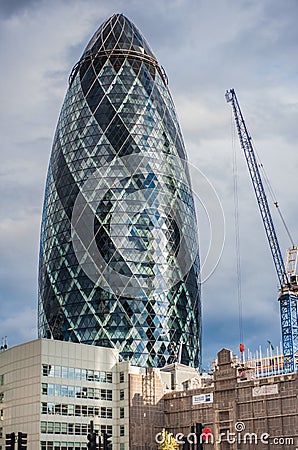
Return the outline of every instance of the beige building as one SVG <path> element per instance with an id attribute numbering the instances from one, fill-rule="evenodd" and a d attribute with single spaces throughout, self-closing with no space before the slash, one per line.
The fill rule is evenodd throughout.
<path id="1" fill-rule="evenodd" d="M 0 449 L 5 449 L 5 434 L 20 431 L 28 434 L 28 450 L 80 450 L 86 448 L 87 435 L 90 430 L 90 421 L 93 420 L 95 429 L 100 434 L 104 432 L 113 437 L 114 449 L 128 450 L 128 362 L 119 362 L 119 356 L 116 350 L 74 343 L 43 339 L 39 339 L 9 349 L 0 353 L 0 373 L 1 431 Z"/>
<path id="2" fill-rule="evenodd" d="M 182 447 L 192 449 L 191 444 L 197 439 L 193 432 L 198 423 L 211 432 L 203 448 L 220 450 L 273 449 L 296 450 L 298 446 L 298 373 L 258 377 L 258 365 L 242 366 L 229 350 L 224 349 L 219 352 L 212 376 L 201 376 L 197 373 L 187 373 L 190 369 L 177 364 L 153 371 L 147 370 L 147 374 L 130 376 L 130 450 L 147 450 L 157 448 L 155 441 L 161 439 L 159 434 L 164 428 L 175 436 Z M 167 393 L 165 382 L 168 375 L 170 375 L 167 381 L 169 389 Z"/>
<path id="3" fill-rule="evenodd" d="M 5 449 L 5 434 L 13 432 L 24 432 L 28 434 L 28 450 L 81 450 L 87 448 L 87 435 L 90 430 L 90 421 L 94 421 L 94 427 L 98 434 L 107 433 L 112 439 L 112 450 L 156 450 L 164 428 L 175 436 L 183 448 L 191 449 L 196 437 L 194 433 L 196 424 L 201 424 L 210 431 L 205 448 L 220 450 L 275 449 L 295 450 L 298 445 L 298 374 L 260 376 L 259 363 L 250 362 L 244 368 L 229 350 L 224 349 L 219 352 L 212 374 L 201 374 L 195 369 L 176 363 L 160 369 L 143 368 L 131 366 L 128 361 L 120 362 L 117 350 L 54 340 L 40 339 L 11 348 L 0 353 L 0 393 L 1 427 L 0 450 Z"/>

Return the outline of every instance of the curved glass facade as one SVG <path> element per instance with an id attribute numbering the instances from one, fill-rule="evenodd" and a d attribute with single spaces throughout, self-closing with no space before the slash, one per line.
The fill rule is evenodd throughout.
<path id="1" fill-rule="evenodd" d="M 124 358 L 129 357 L 134 365 L 159 367 L 178 360 L 187 365 L 200 366 L 201 315 L 197 226 L 183 140 L 165 75 L 146 41 L 137 28 L 124 15 L 114 15 L 103 24 L 94 35 L 69 78 L 69 87 L 63 104 L 54 139 L 46 186 L 41 232 L 39 279 L 39 336 L 119 349 Z"/>

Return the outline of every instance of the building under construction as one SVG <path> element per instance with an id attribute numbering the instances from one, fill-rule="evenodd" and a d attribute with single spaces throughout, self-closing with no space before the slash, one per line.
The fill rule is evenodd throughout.
<path id="1" fill-rule="evenodd" d="M 157 370 L 148 371 L 143 375 L 130 375 L 130 449 L 139 450 L 147 450 L 157 448 L 155 441 L 160 442 L 162 428 L 173 434 L 182 449 L 198 449 L 201 440 L 205 449 L 259 449 L 279 448 L 293 450 L 298 446 L 298 423 L 297 419 L 298 407 L 298 378 L 297 373 L 264 376 L 259 372 L 260 363 L 256 360 L 254 366 L 240 364 L 238 358 L 233 356 L 231 351 L 224 349 L 218 353 L 218 357 L 214 364 L 213 373 L 203 376 L 194 371 L 190 375 L 189 368 L 176 364 Z M 196 434 L 198 429 L 202 431 L 201 435 Z"/>

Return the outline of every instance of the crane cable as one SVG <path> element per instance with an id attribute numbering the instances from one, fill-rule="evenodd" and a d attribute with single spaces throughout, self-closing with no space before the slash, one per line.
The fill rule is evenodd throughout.
<path id="1" fill-rule="evenodd" d="M 272 201 L 278 212 L 281 220 L 288 236 L 291 243 L 293 247 L 295 246 L 294 241 L 288 227 L 282 214 L 274 191 L 271 184 L 259 155 L 256 149 L 256 146 L 254 142 L 254 148 L 257 159 L 258 165 L 262 173 L 262 177 L 266 185 L 267 189 Z"/>
<path id="2" fill-rule="evenodd" d="M 236 262 L 237 291 L 238 315 L 239 329 L 240 345 L 243 345 L 243 315 L 242 292 L 241 267 L 240 246 L 240 238 L 239 215 L 238 185 L 237 155 L 235 142 L 236 140 L 236 130 L 235 123 L 233 119 L 233 114 L 231 109 L 231 132 L 232 136 L 233 174 L 233 187 L 234 209 L 235 240 Z M 241 362 L 243 363 L 244 355 L 241 349 Z"/>

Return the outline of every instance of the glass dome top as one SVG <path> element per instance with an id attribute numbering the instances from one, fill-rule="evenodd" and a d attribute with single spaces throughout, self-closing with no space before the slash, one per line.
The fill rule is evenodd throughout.
<path id="1" fill-rule="evenodd" d="M 157 62 L 155 57 L 148 43 L 142 34 L 134 24 L 126 17 L 122 14 L 114 14 L 99 27 L 89 42 L 84 52 L 83 57 L 89 54 L 120 52 L 125 53 L 139 54 L 140 56 L 152 58 Z"/>

